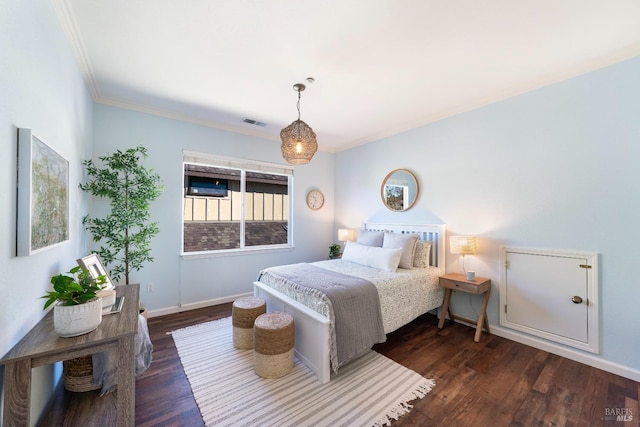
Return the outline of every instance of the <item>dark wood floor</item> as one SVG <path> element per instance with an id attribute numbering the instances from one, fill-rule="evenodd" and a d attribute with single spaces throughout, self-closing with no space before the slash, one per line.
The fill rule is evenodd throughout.
<path id="1" fill-rule="evenodd" d="M 636 427 L 640 416 L 638 401 L 639 383 L 530 347 L 496 336 L 483 334 L 479 343 L 473 342 L 474 329 L 458 324 L 448 324 L 441 332 L 437 328 L 437 318 L 427 314 L 388 336 L 387 342 L 373 349 L 426 377 L 435 379 L 436 387 L 425 398 L 415 401 L 412 411 L 395 422 L 393 426 L 599 426 Z M 179 328 L 231 315 L 231 303 L 192 311 L 149 319 L 149 330 L 154 347 L 153 364 L 136 382 L 136 426 L 199 426 L 203 424 L 171 337 L 167 333 Z M 61 391 L 43 425 L 88 426 L 87 414 L 96 412 L 99 406 L 103 408 L 96 424 L 102 426 L 112 425 L 115 405 L 114 396 L 97 397 L 97 392 L 71 393 Z M 634 419 L 627 422 L 608 420 L 611 411 L 623 409 Z M 73 414 L 78 421 L 71 421 L 69 414 Z"/>

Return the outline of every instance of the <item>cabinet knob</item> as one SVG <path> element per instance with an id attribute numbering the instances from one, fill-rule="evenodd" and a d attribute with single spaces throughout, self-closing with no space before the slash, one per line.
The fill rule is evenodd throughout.
<path id="1" fill-rule="evenodd" d="M 583 302 L 583 299 L 579 296 L 573 296 L 571 299 L 571 301 L 575 304 L 579 304 Z"/>

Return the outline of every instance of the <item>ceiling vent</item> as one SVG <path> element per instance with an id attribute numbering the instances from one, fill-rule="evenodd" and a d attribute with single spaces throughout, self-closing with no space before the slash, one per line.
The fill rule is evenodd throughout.
<path id="1" fill-rule="evenodd" d="M 251 119 L 247 118 L 245 118 L 241 121 L 244 123 L 245 123 L 257 126 L 264 127 L 267 125 L 266 123 Z"/>

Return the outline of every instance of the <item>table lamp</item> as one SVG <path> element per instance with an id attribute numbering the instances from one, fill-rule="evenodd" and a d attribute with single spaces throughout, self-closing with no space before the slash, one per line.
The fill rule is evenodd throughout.
<path id="1" fill-rule="evenodd" d="M 471 255 L 477 253 L 477 241 L 475 236 L 451 236 L 450 239 L 450 252 L 454 254 L 460 254 L 462 258 L 462 264 L 463 270 L 467 276 L 472 276 L 467 280 L 475 280 L 475 272 L 469 271 L 473 274 L 467 274 L 464 261 L 465 259 L 465 255 Z"/>
<path id="2" fill-rule="evenodd" d="M 339 229 L 338 232 L 338 240 L 342 242 L 353 241 L 355 241 L 357 237 L 357 234 L 355 229 Z"/>

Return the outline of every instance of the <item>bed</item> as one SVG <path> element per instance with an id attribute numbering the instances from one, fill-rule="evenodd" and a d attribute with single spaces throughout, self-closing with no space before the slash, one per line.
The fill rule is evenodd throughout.
<path id="1" fill-rule="evenodd" d="M 441 306 L 445 292 L 438 284 L 438 277 L 445 272 L 445 226 L 441 224 L 435 225 L 408 225 L 365 223 L 360 234 L 358 243 L 348 242 L 342 259 L 320 261 L 306 265 L 300 264 L 303 272 L 315 271 L 310 269 L 321 269 L 329 274 L 346 275 L 356 280 L 363 279 L 374 284 L 380 301 L 381 323 L 385 334 L 392 332 L 423 314 Z M 294 282 L 280 280 L 277 273 L 284 270 L 295 271 L 299 265 L 288 265 L 263 270 L 254 284 L 254 294 L 266 300 L 268 311 L 282 311 L 292 314 L 295 324 L 295 351 L 298 358 L 317 374 L 318 380 L 322 383 L 329 382 L 332 373 L 338 370 L 335 330 L 336 326 L 331 302 L 315 293 L 301 293 Z M 398 243 L 410 241 L 417 242 L 411 252 L 411 258 L 407 258 L 409 250 Z M 377 248 L 379 235 L 387 239 L 382 248 Z"/>

